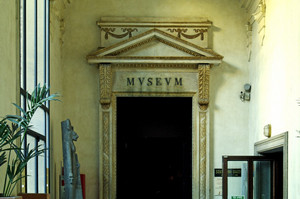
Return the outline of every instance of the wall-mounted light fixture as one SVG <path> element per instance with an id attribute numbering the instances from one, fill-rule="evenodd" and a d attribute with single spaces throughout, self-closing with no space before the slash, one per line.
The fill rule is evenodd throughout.
<path id="1" fill-rule="evenodd" d="M 264 136 L 270 138 L 271 136 L 271 124 L 268 124 L 264 126 Z"/>
<path id="2" fill-rule="evenodd" d="M 244 91 L 245 92 L 241 91 L 240 96 L 241 101 L 250 101 L 250 95 L 251 89 L 251 85 L 247 83 L 247 84 L 244 85 Z"/>

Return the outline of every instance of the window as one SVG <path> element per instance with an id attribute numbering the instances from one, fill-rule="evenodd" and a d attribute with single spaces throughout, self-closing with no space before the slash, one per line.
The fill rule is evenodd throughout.
<path id="1" fill-rule="evenodd" d="M 43 84 L 49 85 L 49 0 L 20 0 L 20 88 L 21 104 L 22 108 L 26 109 L 26 91 L 31 93 L 37 84 L 45 85 Z M 33 193 L 49 193 L 49 149 L 45 153 L 45 154 L 34 159 L 29 162 L 24 175 L 28 176 L 22 180 L 22 192 Z M 29 142 L 31 147 L 39 145 L 42 147 L 49 148 L 49 103 L 47 103 L 38 110 L 32 120 L 33 127 L 29 130 L 25 140 L 24 146 L 26 146 Z"/>

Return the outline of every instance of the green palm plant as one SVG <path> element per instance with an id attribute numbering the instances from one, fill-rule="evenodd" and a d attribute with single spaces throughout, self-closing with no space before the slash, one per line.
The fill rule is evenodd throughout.
<path id="1" fill-rule="evenodd" d="M 60 101 L 57 99 L 58 95 L 56 94 L 49 95 L 49 88 L 43 86 L 37 85 L 37 86 L 29 97 L 28 92 L 26 97 L 27 101 L 27 109 L 26 111 L 15 103 L 13 105 L 20 111 L 21 115 L 8 115 L 3 118 L 0 122 L 0 174 L 4 173 L 4 184 L 0 186 L 0 190 L 2 187 L 2 193 L 4 197 L 9 197 L 12 193 L 18 182 L 23 178 L 22 174 L 28 162 L 33 158 L 44 153 L 46 149 L 41 147 L 40 145 L 30 149 L 29 144 L 24 148 L 20 147 L 21 144 L 16 143 L 23 143 L 25 137 L 30 126 L 30 123 L 37 109 L 48 101 Z"/>

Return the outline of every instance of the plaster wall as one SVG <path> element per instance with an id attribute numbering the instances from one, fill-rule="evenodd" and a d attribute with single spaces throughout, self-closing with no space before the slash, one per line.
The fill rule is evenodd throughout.
<path id="1" fill-rule="evenodd" d="M 255 23 L 253 28 L 252 49 L 252 55 L 249 64 L 250 79 L 249 81 L 252 85 L 252 98 L 250 104 L 249 132 L 250 136 L 250 148 L 253 147 L 253 143 L 266 138 L 263 135 L 263 127 L 267 124 L 272 124 L 272 135 L 276 135 L 289 130 L 289 163 L 288 170 L 289 186 L 288 190 L 289 194 L 289 198 L 297 198 L 300 194 L 299 188 L 300 184 L 299 180 L 300 174 L 299 170 L 300 162 L 299 158 L 300 144 L 297 131 L 295 131 L 300 129 L 300 108 L 295 101 L 299 98 L 300 82 L 299 76 L 300 72 L 299 62 L 300 60 L 300 30 L 299 23 L 300 15 L 299 10 L 300 6 L 300 2 L 296 0 L 281 1 L 279 0 L 266 0 L 266 21 L 265 38 L 262 46 L 261 41 L 257 33 L 257 23 Z"/>
<path id="2" fill-rule="evenodd" d="M 248 104 L 240 101 L 239 94 L 244 84 L 248 81 L 247 56 L 245 47 L 246 39 L 246 32 L 244 28 L 245 14 L 236 1 L 228 0 L 192 0 L 188 1 L 180 0 L 155 0 L 151 1 L 119 0 L 104 0 L 100 1 L 92 0 L 81 1 L 73 0 L 65 11 L 64 20 L 64 28 L 61 64 L 63 80 L 63 96 L 64 117 L 70 118 L 79 137 L 77 145 L 77 150 L 81 164 L 81 172 L 86 174 L 87 179 L 87 198 L 98 198 L 99 194 L 98 184 L 99 150 L 98 144 L 99 122 L 98 110 L 99 104 L 99 79 L 97 66 L 87 64 L 85 56 L 96 49 L 100 44 L 100 31 L 95 22 L 102 16 L 135 17 L 205 17 L 213 22 L 211 30 L 212 37 L 209 45 L 216 52 L 224 56 L 224 61 L 220 66 L 214 67 L 211 71 L 210 131 L 210 157 L 211 169 L 210 178 L 213 179 L 212 172 L 214 167 L 221 168 L 221 158 L 223 154 L 248 154 Z"/>
<path id="3" fill-rule="evenodd" d="M 17 1 L 0 1 L 0 11 L 1 15 L 6 17 L 0 17 L 0 53 L 0 75 L 1 73 L 0 86 L 1 99 L 0 108 L 0 117 L 4 116 L 8 114 L 16 114 L 16 108 L 11 104 L 18 102 L 17 96 L 16 94 L 19 89 L 18 83 L 17 79 L 18 79 L 19 66 L 18 57 L 18 24 Z"/>
<path id="4" fill-rule="evenodd" d="M 63 80 L 64 78 L 62 69 L 61 50 L 62 43 L 61 36 L 63 32 L 62 27 L 63 22 L 62 19 L 64 8 L 62 1 L 50 1 L 50 79 L 51 93 L 57 93 L 60 95 L 59 99 L 62 102 L 51 102 L 50 115 L 51 118 L 50 123 L 50 165 L 50 188 L 51 198 L 59 198 L 59 176 L 61 173 L 61 168 L 63 160 L 62 147 L 61 121 L 65 120 L 63 113 L 64 113 L 64 105 Z"/>
<path id="5" fill-rule="evenodd" d="M 8 114 L 17 114 L 16 109 L 12 104 L 19 101 L 17 93 L 19 93 L 18 74 L 19 74 L 18 49 L 18 1 L 4 1 L 0 0 L 0 11 L 1 15 L 0 20 L 0 79 L 0 118 Z M 3 179 L 4 178 L 0 177 L 0 187 L 2 188 L 3 183 Z M 0 176 L 3 176 L 4 171 L 1 168 L 0 172 Z"/>

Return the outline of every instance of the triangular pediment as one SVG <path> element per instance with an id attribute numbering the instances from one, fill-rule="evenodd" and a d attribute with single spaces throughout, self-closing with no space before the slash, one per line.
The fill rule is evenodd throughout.
<path id="1" fill-rule="evenodd" d="M 96 51 L 87 56 L 87 60 L 91 63 L 203 63 L 216 64 L 220 63 L 223 57 L 209 49 L 202 48 L 179 38 L 164 32 L 157 29 L 153 29 L 138 35 L 130 38 L 126 40 L 102 49 Z"/>

